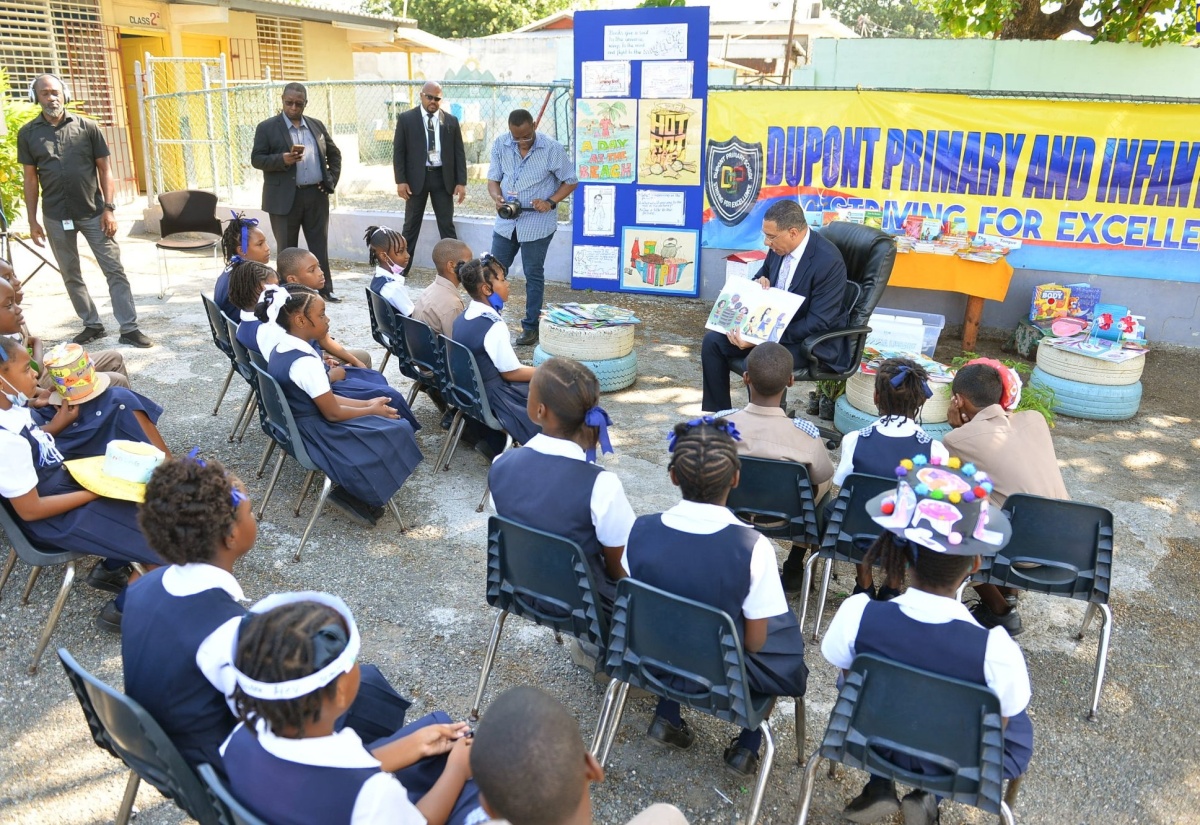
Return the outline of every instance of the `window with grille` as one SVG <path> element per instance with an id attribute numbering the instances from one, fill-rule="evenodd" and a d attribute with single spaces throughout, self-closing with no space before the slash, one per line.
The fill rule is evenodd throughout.
<path id="1" fill-rule="evenodd" d="M 24 97 L 29 83 L 43 72 L 60 70 L 59 54 L 54 37 L 49 4 L 43 0 L 0 0 L 0 63 L 7 71 L 9 75 L 11 94 L 16 97 Z"/>
<path id="2" fill-rule="evenodd" d="M 263 16 L 256 16 L 259 51 L 262 66 L 270 68 L 272 79 L 279 80 L 304 80 L 306 75 L 305 71 L 303 34 L 301 21 L 293 19 Z"/>

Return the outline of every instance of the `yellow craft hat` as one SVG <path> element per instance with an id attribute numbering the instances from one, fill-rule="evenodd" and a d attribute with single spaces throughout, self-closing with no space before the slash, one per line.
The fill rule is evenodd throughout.
<path id="1" fill-rule="evenodd" d="M 77 483 L 87 490 L 102 497 L 141 503 L 145 500 L 146 484 L 125 480 L 106 474 L 104 470 L 105 455 L 65 461 L 64 465 Z"/>

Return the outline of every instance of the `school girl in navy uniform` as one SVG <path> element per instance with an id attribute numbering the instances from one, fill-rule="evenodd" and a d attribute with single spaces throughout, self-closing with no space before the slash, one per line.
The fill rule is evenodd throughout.
<path id="1" fill-rule="evenodd" d="M 323 299 L 313 291 L 291 293 L 267 290 L 257 312 L 259 319 L 280 325 L 284 331 L 269 358 L 269 373 L 280 385 L 292 411 L 309 456 L 336 484 L 330 496 L 352 515 L 372 525 L 383 513 L 383 508 L 423 459 L 410 421 L 400 417 L 384 394 L 365 401 L 335 395 L 321 358 L 308 341 L 327 336 L 329 324 Z"/>
<path id="2" fill-rule="evenodd" d="M 826 632 L 821 649 L 827 661 L 846 671 L 857 653 L 871 652 L 905 664 L 989 687 L 998 696 L 1004 723 L 1004 778 L 1012 779 L 1026 772 L 1033 750 L 1033 728 L 1027 712 L 1031 690 L 1026 664 L 1020 648 L 999 625 L 986 631 L 957 598 L 957 588 L 979 568 L 981 555 L 994 555 L 1008 542 L 1011 532 L 1006 516 L 986 502 L 992 486 L 985 471 L 957 458 L 928 459 L 918 454 L 901 460 L 889 475 L 900 478 L 896 490 L 876 497 L 866 506 L 873 519 L 886 530 L 872 547 L 867 560 L 877 560 L 890 575 L 910 574 L 910 589 L 888 602 L 873 601 L 867 594 L 853 595 L 842 604 Z M 851 821 L 869 824 L 902 808 L 906 825 L 931 825 L 938 821 L 938 800 L 930 794 L 914 790 L 899 803 L 893 782 L 874 776 L 842 813 Z M 938 765 L 906 759 L 903 768 L 924 774 L 940 773 Z M 947 732 L 955 731 L 955 719 L 943 719 Z"/>
<path id="3" fill-rule="evenodd" d="M 235 265 L 231 271 L 229 285 L 229 299 L 238 310 L 237 340 L 250 351 L 268 357 L 282 331 L 277 325 L 265 325 L 255 314 L 255 309 L 260 300 L 263 290 L 269 286 L 279 286 L 278 274 L 271 267 L 252 261 L 244 261 Z"/>
<path id="4" fill-rule="evenodd" d="M 359 687 L 359 668 L 355 662 L 362 643 L 352 615 L 342 600 L 324 593 L 307 592 L 272 595 L 251 608 L 251 615 L 240 625 L 237 644 L 235 701 L 241 721 L 223 746 L 222 753 L 231 792 L 256 815 L 273 825 L 377 825 L 470 824 L 488 821 L 478 804 L 478 790 L 470 779 L 468 727 L 439 712 L 421 718 L 368 752 L 358 735 L 346 728 L 335 732 L 335 720 L 352 704 Z"/>
<path id="5" fill-rule="evenodd" d="M 732 618 L 744 644 L 747 674 L 752 691 L 761 695 L 803 697 L 808 670 L 803 661 L 804 643 L 797 620 L 789 608 L 780 581 L 773 544 L 754 529 L 740 522 L 725 505 L 730 490 L 738 484 L 740 463 L 736 447 L 737 429 L 725 419 L 706 416 L 676 425 L 669 437 L 670 460 L 668 470 L 672 483 L 680 487 L 684 500 L 666 512 L 638 517 L 630 533 L 622 565 L 631 577 L 657 588 L 719 608 Z M 695 735 L 681 715 L 679 703 L 661 699 L 647 734 L 655 742 L 681 749 L 690 748 Z M 743 729 L 724 751 L 725 765 L 735 773 L 746 777 L 757 772 L 762 732 Z"/>
<path id="6" fill-rule="evenodd" d="M 236 562 L 253 548 L 258 527 L 244 486 L 216 461 L 206 461 L 193 454 L 164 462 L 152 474 L 138 518 L 148 542 L 170 563 L 131 584 L 126 600 L 122 645 L 125 691 L 152 715 L 192 765 L 208 763 L 221 770 L 219 747 L 237 723 L 232 703 L 234 684 L 233 656 L 238 624 L 246 613 L 245 596 L 233 572 Z M 408 704 L 373 665 L 363 666 L 364 690 L 338 726 L 348 726 L 370 741 L 389 736 L 403 725 Z"/>
<path id="7" fill-rule="evenodd" d="M 613 452 L 607 431 L 609 416 L 599 405 L 599 384 L 593 373 L 578 362 L 564 358 L 551 358 L 536 369 L 530 385 L 527 413 L 542 429 L 521 448 L 498 455 L 489 472 L 489 484 L 497 513 L 525 525 L 570 538 L 584 550 L 605 610 L 610 613 L 615 596 L 615 581 L 625 575 L 620 561 L 635 517 L 618 476 L 594 463 L 597 449 Z"/>
<path id="8" fill-rule="evenodd" d="M 37 386 L 37 377 L 30 365 L 30 356 L 24 347 L 11 339 L 0 336 L 0 468 L 0 494 L 26 536 L 41 546 L 101 556 L 112 571 L 131 561 L 150 566 L 162 564 L 161 558 L 149 547 L 137 523 L 137 507 L 134 503 L 101 497 L 80 487 L 63 465 L 63 457 L 53 437 L 81 414 L 79 407 L 66 405 L 56 408 L 54 417 L 42 429 L 25 405 Z M 125 590 L 105 606 L 96 622 L 102 629 L 119 632 Z"/>
<path id="9" fill-rule="evenodd" d="M 462 314 L 454 322 L 451 338 L 471 350 L 477 363 L 491 410 L 513 440 L 522 445 L 528 442 L 540 431 L 527 412 L 529 385 L 534 373 L 534 367 L 522 365 L 512 347 L 509 331 L 500 314 L 509 294 L 507 271 L 498 260 L 487 255 L 487 259 L 474 259 L 461 265 L 458 271 L 460 281 L 472 299 Z M 504 436 L 489 429 L 480 442 L 487 445 L 493 456 L 504 448 Z"/>
<path id="10" fill-rule="evenodd" d="M 222 236 L 221 245 L 226 264 L 215 283 L 213 297 L 214 302 L 228 318 L 237 321 L 240 312 L 230 298 L 230 279 L 233 267 L 242 261 L 253 261 L 266 265 L 270 260 L 270 248 L 265 234 L 258 227 L 258 219 L 246 218 L 242 212 L 232 212 L 232 218 L 227 224 Z"/>
<path id="11" fill-rule="evenodd" d="M 382 297 L 402 315 L 411 316 L 415 305 L 407 289 L 403 273 L 409 264 L 410 258 L 405 239 L 401 233 L 387 227 L 369 226 L 365 233 L 365 240 L 368 251 L 368 263 L 375 266 L 375 274 L 368 288 Z"/>
<path id="12" fill-rule="evenodd" d="M 850 473 L 890 477 L 901 459 L 921 454 L 927 459 L 937 456 L 940 460 L 948 459 L 948 452 L 941 442 L 928 435 L 916 420 L 927 399 L 932 395 L 926 370 L 908 358 L 890 358 L 881 363 L 876 371 L 874 400 L 881 416 L 866 428 L 846 434 L 841 445 L 841 458 L 833 478 L 835 484 L 841 485 Z M 876 593 L 871 564 L 857 564 L 856 584 L 852 594 L 871 593 L 873 598 L 887 600 L 899 595 L 902 577 L 889 579 Z"/>

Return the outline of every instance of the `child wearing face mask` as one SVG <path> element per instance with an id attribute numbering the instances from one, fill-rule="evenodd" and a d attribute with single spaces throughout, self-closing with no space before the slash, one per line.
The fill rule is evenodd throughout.
<path id="1" fill-rule="evenodd" d="M 375 275 L 370 285 L 370 289 L 381 296 L 399 312 L 407 317 L 413 314 L 414 303 L 407 289 L 403 273 L 410 260 L 410 255 L 404 237 L 398 232 L 387 227 L 369 226 L 365 234 L 365 240 L 368 250 L 368 263 L 375 265 Z"/>

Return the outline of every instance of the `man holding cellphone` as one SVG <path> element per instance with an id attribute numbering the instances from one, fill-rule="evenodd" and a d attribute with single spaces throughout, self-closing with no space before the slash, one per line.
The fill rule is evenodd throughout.
<path id="1" fill-rule="evenodd" d="M 283 90 L 281 115 L 265 119 L 257 126 L 251 156 L 252 165 L 264 173 L 262 208 L 269 214 L 277 250 L 298 246 L 301 228 L 308 248 L 316 258 L 326 278 L 321 293 L 327 302 L 340 302 L 332 293 L 332 275 L 328 259 L 329 196 L 333 193 L 340 177 L 341 153 L 325 125 L 319 120 L 304 115 L 307 99 L 306 87 L 298 83 L 288 83 Z"/>

